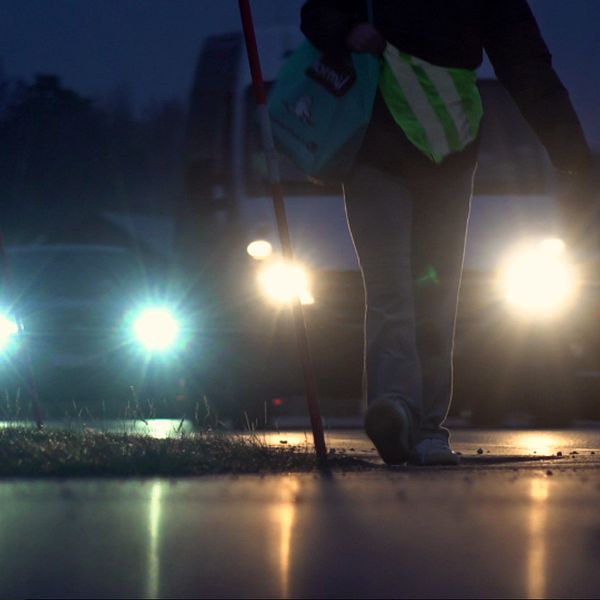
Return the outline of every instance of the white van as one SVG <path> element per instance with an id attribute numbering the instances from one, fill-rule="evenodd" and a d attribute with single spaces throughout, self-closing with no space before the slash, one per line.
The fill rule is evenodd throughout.
<path id="1" fill-rule="evenodd" d="M 452 412 L 472 415 L 476 422 L 498 423 L 514 412 L 530 414 L 538 423 L 557 423 L 582 413 L 582 401 L 574 402 L 576 384 L 582 374 L 596 375 L 598 286 L 596 281 L 577 291 L 565 248 L 555 238 L 557 230 L 556 183 L 544 151 L 504 90 L 495 80 L 482 80 L 481 89 L 486 105 L 477 178 L 469 229 L 455 349 L 455 396 Z M 289 308 L 269 297 L 269 286 L 280 284 L 282 275 L 265 274 L 279 259 L 280 250 L 271 198 L 265 178 L 244 43 L 240 32 L 207 38 L 200 54 L 190 100 L 186 172 L 186 197 L 179 215 L 180 254 L 203 339 L 192 358 L 200 392 L 213 399 L 214 409 L 234 416 L 247 413 L 258 422 L 273 422 L 279 416 L 303 410 L 303 385 Z M 290 165 L 283 162 L 282 169 L 293 247 L 298 261 L 305 269 L 304 304 L 324 415 L 339 424 L 344 418 L 356 421 L 361 409 L 363 290 L 356 257 L 346 224 L 341 188 L 313 184 Z M 257 31 L 264 78 L 272 83 L 282 62 L 303 38 L 296 28 Z M 268 254 L 267 258 L 252 258 L 256 248 Z M 597 402 L 584 409 L 599 412 Z"/>

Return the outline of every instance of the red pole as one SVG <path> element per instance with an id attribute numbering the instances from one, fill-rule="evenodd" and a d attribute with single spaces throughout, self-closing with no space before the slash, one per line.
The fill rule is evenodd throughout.
<path id="1" fill-rule="evenodd" d="M 279 172 L 279 166 L 267 109 L 267 101 L 255 33 L 249 0 L 239 0 L 239 4 L 249 63 L 260 122 L 263 148 L 267 162 L 272 196 L 279 234 L 284 258 L 290 262 L 294 260 L 285 207 L 283 190 Z M 310 353 L 305 319 L 300 300 L 296 297 L 292 303 L 293 318 L 303 372 L 308 407 L 317 457 L 323 464 L 327 459 L 327 452 L 319 403 L 317 395 L 316 379 Z"/>

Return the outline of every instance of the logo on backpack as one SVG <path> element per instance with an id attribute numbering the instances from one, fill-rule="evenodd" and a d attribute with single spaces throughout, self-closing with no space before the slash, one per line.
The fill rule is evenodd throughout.
<path id="1" fill-rule="evenodd" d="M 290 113 L 294 115 L 305 124 L 311 126 L 313 125 L 311 109 L 313 101 L 310 96 L 305 95 L 300 97 L 295 104 L 285 103 L 286 108 Z"/>
<path id="2" fill-rule="evenodd" d="M 352 62 L 347 62 L 336 57 L 323 55 L 320 59 L 314 62 L 305 72 L 307 76 L 316 81 L 336 97 L 341 97 L 347 93 L 356 81 L 356 74 Z"/>

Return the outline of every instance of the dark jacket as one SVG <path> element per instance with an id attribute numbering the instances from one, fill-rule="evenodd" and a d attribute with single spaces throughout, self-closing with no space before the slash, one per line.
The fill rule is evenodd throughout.
<path id="1" fill-rule="evenodd" d="M 440 66 L 475 69 L 481 64 L 485 49 L 500 81 L 514 98 L 522 113 L 546 148 L 555 167 L 564 171 L 582 171 L 589 163 L 591 154 L 567 91 L 554 71 L 550 54 L 526 0 L 373 0 L 374 25 L 387 41 L 401 50 Z M 302 8 L 301 30 L 314 45 L 325 52 L 337 53 L 346 52 L 345 39 L 353 25 L 367 21 L 367 0 L 308 0 Z"/>

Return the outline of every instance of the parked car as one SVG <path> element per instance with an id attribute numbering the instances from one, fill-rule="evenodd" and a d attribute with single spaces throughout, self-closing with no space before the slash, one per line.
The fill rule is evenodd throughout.
<path id="1" fill-rule="evenodd" d="M 179 255 L 189 283 L 189 300 L 208 315 L 215 347 L 214 360 L 189 373 L 190 393 L 206 395 L 217 409 L 239 420 L 240 415 L 250 415 L 258 423 L 270 423 L 301 408 L 303 385 L 289 308 L 289 293 L 300 295 L 304 308 L 325 417 L 358 416 L 361 410 L 362 336 L 364 295 L 356 257 L 347 228 L 340 186 L 310 182 L 287 161 L 281 165 L 296 265 L 283 262 L 256 126 L 255 111 L 241 33 L 208 37 L 199 56 L 191 95 L 186 164 L 186 195 L 179 217 Z M 544 151 L 501 86 L 496 80 L 482 80 L 481 87 L 486 109 L 468 238 L 456 336 L 454 413 L 470 414 L 479 423 L 500 423 L 513 411 L 530 413 L 541 423 L 563 423 L 578 415 L 600 417 L 597 393 L 600 291 L 597 273 L 598 256 L 574 256 L 561 240 L 558 222 L 558 185 Z M 302 39 L 297 29 L 279 29 L 257 32 L 265 79 L 272 83 L 282 62 Z M 586 386 L 585 398 L 576 391 Z"/>

